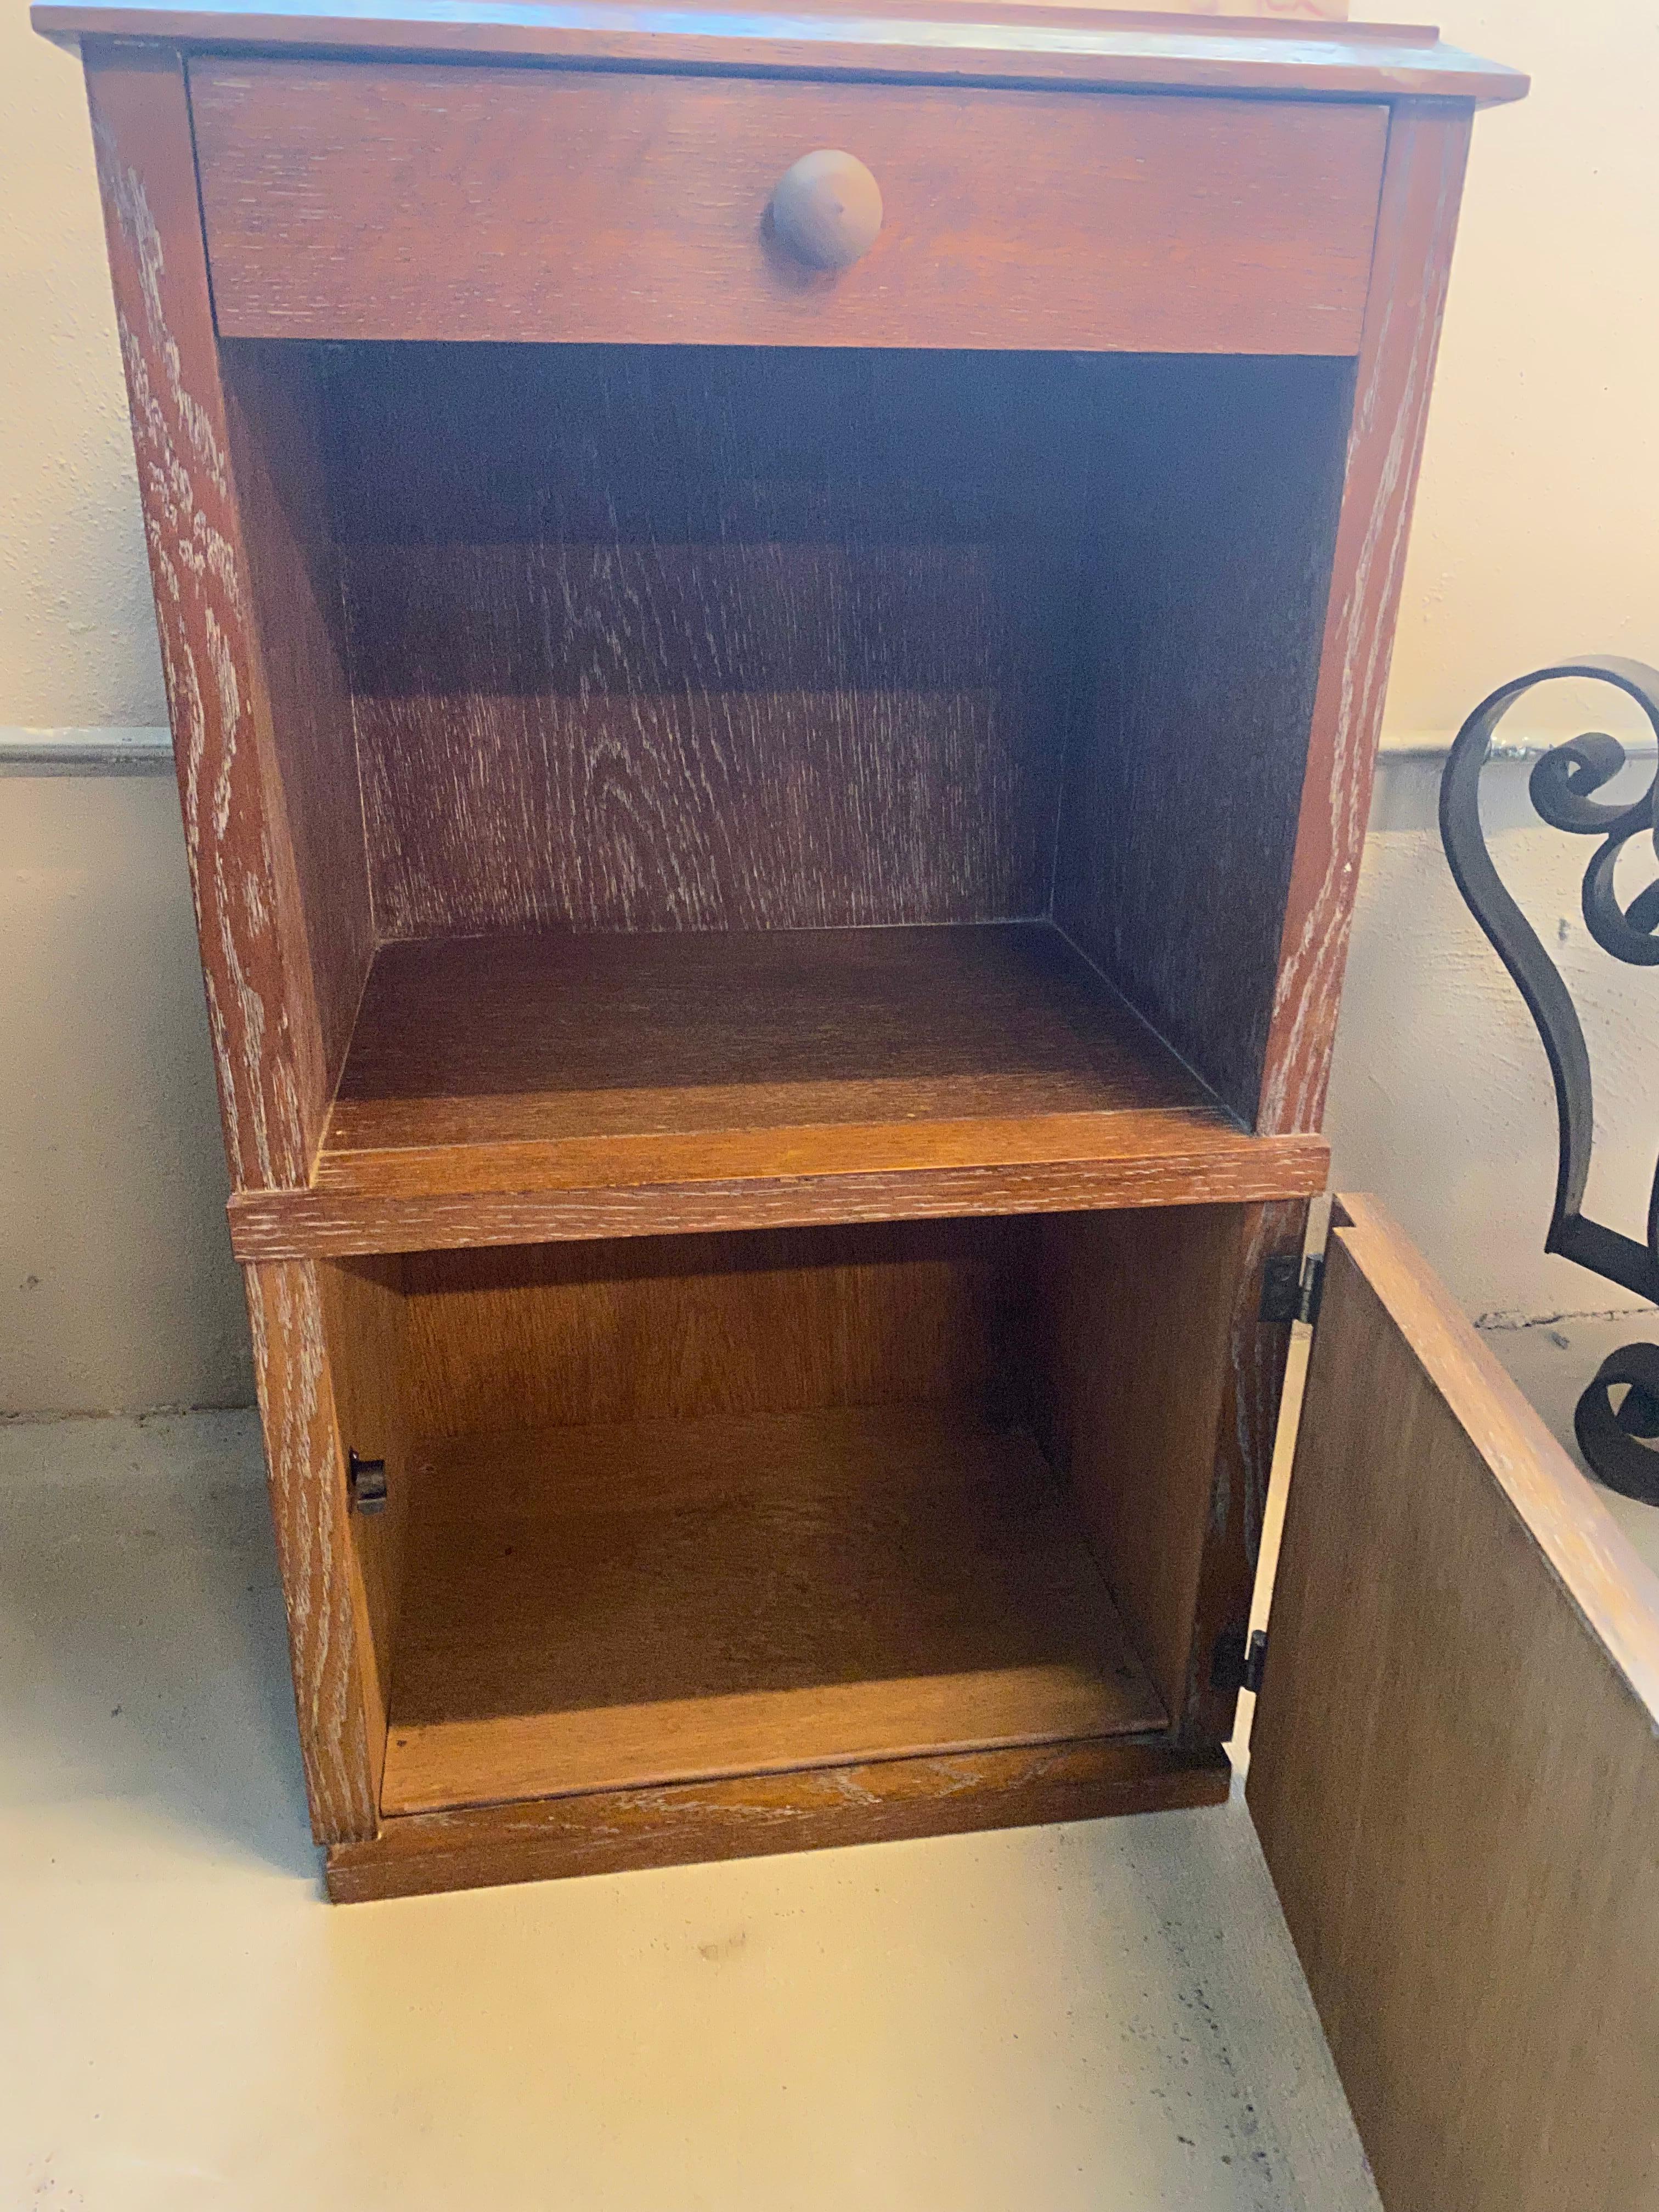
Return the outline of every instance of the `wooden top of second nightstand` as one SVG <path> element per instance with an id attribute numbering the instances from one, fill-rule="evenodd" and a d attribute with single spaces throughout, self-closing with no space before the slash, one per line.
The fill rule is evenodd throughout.
<path id="1" fill-rule="evenodd" d="M 1310 15 L 1299 20 L 1037 3 L 1037 0 L 906 0 L 902 14 L 817 0 L 798 10 L 768 8 L 706 13 L 598 0 L 319 0 L 284 7 L 252 0 L 38 0 L 30 15 L 36 30 L 58 40 L 104 37 L 155 40 L 194 49 L 337 52 L 809 76 L 1268 94 L 1287 97 L 1443 98 L 1489 104 L 1523 97 L 1528 82 L 1522 73 L 1443 45 L 1432 28 L 1332 21 L 1332 0 L 1305 0 Z"/>

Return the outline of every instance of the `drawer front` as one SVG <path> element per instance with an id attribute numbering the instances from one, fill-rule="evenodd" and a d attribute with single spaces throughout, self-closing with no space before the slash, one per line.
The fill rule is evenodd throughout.
<path id="1" fill-rule="evenodd" d="M 1388 125 L 1383 106 L 557 73 L 461 67 L 204 60 L 191 65 L 191 95 L 216 316 L 223 337 L 866 345 L 1346 354 L 1358 349 Z M 857 155 L 881 188 L 882 228 L 863 258 L 834 274 L 807 268 L 782 246 L 768 212 L 777 180 L 802 155 L 829 147 Z"/>

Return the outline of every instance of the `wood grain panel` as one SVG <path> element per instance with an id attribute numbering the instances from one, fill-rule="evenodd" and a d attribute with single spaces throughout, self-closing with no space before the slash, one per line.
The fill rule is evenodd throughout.
<path id="1" fill-rule="evenodd" d="M 1359 340 L 1386 125 L 1384 108 L 972 91 L 312 63 L 201 59 L 191 64 L 191 97 L 218 329 L 225 337 L 1075 349 L 1189 352 L 1353 353 Z M 878 178 L 885 215 L 876 244 L 848 270 L 803 270 L 765 222 L 775 185 L 799 155 L 816 147 L 846 147 Z"/>
<path id="2" fill-rule="evenodd" d="M 1513 100 L 1528 88 L 1523 75 L 1438 43 L 1435 32 L 1419 27 L 1356 24 L 1322 31 L 1302 21 L 1273 21 L 1256 13 L 1261 0 L 1242 0 L 1247 21 L 1170 23 L 1169 13 L 1188 13 L 1188 0 L 1157 15 L 1003 0 L 908 0 L 902 18 L 884 21 L 853 0 L 816 0 L 813 14 L 700 14 L 599 0 L 479 0 L 458 19 L 450 0 L 404 0 L 378 13 L 331 14 L 326 2 L 276 11 L 256 0 L 228 8 L 221 0 L 37 0 L 31 19 L 50 38 L 102 34 L 233 46 L 504 58 L 657 68 L 724 69 L 814 76 L 848 70 L 865 76 L 1006 83 L 1065 82 L 1200 92 L 1237 91 L 1293 97 L 1438 95 L 1467 100 Z M 1224 16 L 1241 9 L 1241 0 L 1222 0 L 1197 12 Z"/>
<path id="3" fill-rule="evenodd" d="M 383 1510 L 369 1516 L 349 1510 L 343 1524 L 356 1595 L 357 1617 L 368 1632 L 360 1639 L 359 1658 L 374 1791 L 378 1803 L 403 1589 L 410 1486 L 410 1456 L 415 1398 L 404 1261 L 394 1255 L 322 1265 L 315 1269 L 341 1455 L 385 1460 L 388 1490 Z"/>
<path id="4" fill-rule="evenodd" d="M 949 1408 L 898 1406 L 465 1437 L 422 1455 L 382 1802 L 386 1815 L 483 1802 L 1157 1729 L 1166 1718 L 1057 1487 L 1030 1436 Z"/>
<path id="5" fill-rule="evenodd" d="M 319 1164 L 319 1185 L 342 1188 L 374 1154 L 441 1147 L 452 1157 L 507 1146 L 583 1145 L 577 1158 L 599 1166 L 609 1139 L 626 1162 L 631 1140 L 687 1136 L 748 1133 L 763 1158 L 764 1131 L 791 1132 L 799 1166 L 817 1127 L 1152 1114 L 1181 1115 L 1211 1128 L 1230 1125 L 1203 1087 L 1051 927 L 1036 924 L 972 928 L 477 939 L 385 946 L 377 957 Z"/>
<path id="6" fill-rule="evenodd" d="M 1033 1245 L 1029 1224 L 995 1218 L 559 1244 L 471 1253 L 426 1253 L 405 1260 L 411 1366 L 409 1419 L 427 1437 L 443 1437 L 508 1425 L 532 1428 L 776 1413 L 803 1408 L 1006 1397 L 1023 1368 Z"/>
<path id="7" fill-rule="evenodd" d="M 532 1243 L 555 1238 L 618 1237 L 811 1224 L 1216 1203 L 1308 1196 L 1325 1188 L 1330 1147 L 1316 1135 L 1265 1139 L 1128 1115 L 1109 1123 L 1102 1137 L 1069 1146 L 1055 1143 L 1037 1160 L 1022 1140 L 1016 1157 L 976 1166 L 929 1163 L 925 1136 L 909 1161 L 874 1170 L 678 1182 L 558 1187 L 549 1180 L 528 1188 L 388 1195 L 335 1189 L 234 1194 L 229 1207 L 233 1247 L 241 1259 L 360 1254 Z"/>
<path id="8" fill-rule="evenodd" d="M 1653 2203 L 1659 2158 L 1651 2060 L 1659 2038 L 1659 1583 L 1398 1232 L 1369 1203 L 1352 1203 L 1353 1225 L 1334 1235 L 1293 1475 L 1250 1761 L 1249 1803 L 1385 2205 L 1456 2205 L 1462 2212 L 1635 2212 Z"/>
<path id="9" fill-rule="evenodd" d="M 1470 134 L 1469 113 L 1404 101 L 1394 109 L 1365 333 L 1360 355 L 1334 570 L 1273 1007 L 1254 1125 L 1272 1131 L 1318 1127 L 1322 1115 L 1417 479 Z"/>
<path id="10" fill-rule="evenodd" d="M 307 1261 L 250 1267 L 245 1273 L 276 1544 L 287 1617 L 300 1736 L 313 1835 L 325 1844 L 374 1834 L 382 1735 L 375 1741 L 377 1688 L 368 1653 L 371 1632 L 364 1589 L 351 1552 L 345 1468 L 337 1427 L 317 1269 Z"/>
<path id="11" fill-rule="evenodd" d="M 307 1136 L 313 1146 L 344 1057 L 375 941 L 351 699 L 345 665 L 344 611 L 325 461 L 319 361 L 307 349 L 242 347 L 219 349 L 231 465 L 258 647 L 256 701 L 275 773 L 270 804 L 285 829 L 294 870 L 295 958 L 303 960 L 318 1041 L 319 1068 L 303 1100 Z"/>
<path id="12" fill-rule="evenodd" d="M 1069 738 L 1055 866 L 1054 916 L 1237 1114 L 1249 1121 L 1260 1096 L 1335 537 L 1352 382 L 1346 363 L 1278 361 L 1126 364 L 1099 444 L 1092 489 L 1098 520 L 1077 720 Z"/>
<path id="13" fill-rule="evenodd" d="M 933 1835 L 964 1832 L 1224 1802 L 1231 1774 L 1224 1755 L 1116 1738 L 698 1783 L 637 1791 L 602 1793 L 386 1820 L 375 1840 L 337 1845 L 329 1851 L 326 1878 L 331 1899 L 343 1901 Z"/>
<path id="14" fill-rule="evenodd" d="M 1245 1210 L 1219 1206 L 1048 1217 L 1041 1224 L 1037 1311 L 1030 1336 L 1037 1375 L 1038 1435 L 1074 1503 L 1127 1630 L 1170 1712 L 1179 1719 L 1188 1711 L 1199 1577 L 1212 1518 L 1216 1450 Z"/>
<path id="15" fill-rule="evenodd" d="M 974 929 L 459 940 L 381 949 L 312 1192 L 238 1196 L 231 1209 L 238 1252 L 373 1250 L 785 1224 L 1303 1194 L 1322 1187 L 1325 1152 L 1317 1138 L 1269 1145 L 1246 1137 L 1052 927 L 1033 925 Z"/>
<path id="16" fill-rule="evenodd" d="M 85 54 L 92 122 L 194 898 L 227 1153 L 235 1187 L 302 1183 L 332 1080 L 308 969 L 295 870 L 271 752 L 268 703 L 259 663 L 255 611 L 231 473 L 181 63 L 167 51 L 118 52 L 93 41 Z"/>
<path id="17" fill-rule="evenodd" d="M 1078 466 L 1079 370 L 1065 359 L 689 349 L 390 347 L 356 349 L 332 372 L 332 459 L 377 912 L 383 936 L 425 937 L 565 924 L 586 929 L 781 927 L 998 919 L 1045 910 L 1086 486 Z"/>

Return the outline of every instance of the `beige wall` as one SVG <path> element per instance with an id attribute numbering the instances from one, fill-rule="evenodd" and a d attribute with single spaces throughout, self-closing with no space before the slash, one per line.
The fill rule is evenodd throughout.
<path id="1" fill-rule="evenodd" d="M 1659 11 L 1632 0 L 1455 0 L 1442 11 L 1446 36 L 1533 71 L 1532 100 L 1480 121 L 1388 718 L 1394 742 L 1443 738 L 1486 689 L 1553 655 L 1595 647 L 1659 659 L 1659 494 L 1651 392 L 1659 349 L 1659 140 L 1650 112 L 1659 59 Z M 0 1410 L 222 1401 L 246 1391 L 246 1340 L 221 1217 L 223 1191 L 176 817 L 164 781 L 0 778 L 4 958 L 0 980 Z M 0 276 L 8 305 L 0 337 L 0 726 L 132 726 L 163 718 L 80 81 L 72 60 L 30 36 L 16 4 L 0 15 Z M 1523 1016 L 1447 887 L 1431 833 L 1431 786 L 1419 769 L 1389 769 L 1366 870 L 1331 1115 L 1340 1174 L 1382 1190 L 1476 1310 L 1523 1319 L 1617 1304 L 1595 1280 L 1537 1253 L 1537 1224 L 1552 1182 L 1547 1086 Z M 1538 913 L 1583 968 L 1601 1071 L 1610 1207 L 1638 1198 L 1659 1137 L 1653 975 L 1611 976 L 1584 953 L 1564 860 L 1519 827 L 1503 832 Z M 1567 702 L 1534 726 L 1570 726 Z M 1355 10 L 1415 19 L 1413 5 Z"/>
<path id="2" fill-rule="evenodd" d="M 152 726 L 166 720 L 126 415 L 92 167 L 90 136 L 78 62 L 31 33 L 21 0 L 0 9 L 0 294 L 7 306 L 0 322 L 0 726 Z"/>
<path id="3" fill-rule="evenodd" d="M 172 777 L 0 776 L 0 1412 L 245 1403 L 252 1395 L 245 1319 L 223 1223 L 227 1180 L 210 1071 L 208 1035 Z"/>
<path id="4" fill-rule="evenodd" d="M 1646 0 L 1448 0 L 1437 10 L 1402 0 L 1355 0 L 1356 18 L 1441 21 L 1445 38 L 1530 71 L 1534 88 L 1526 101 L 1478 118 L 1388 709 L 1390 732 L 1451 731 L 1486 690 L 1528 668 L 1591 647 L 1659 661 L 1659 422 L 1652 401 L 1659 342 L 1659 139 L 1651 94 L 1659 70 L 1659 11 Z"/>

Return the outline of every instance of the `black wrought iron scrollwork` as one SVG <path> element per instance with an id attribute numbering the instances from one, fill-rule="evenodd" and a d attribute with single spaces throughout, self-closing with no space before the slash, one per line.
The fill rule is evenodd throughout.
<path id="1" fill-rule="evenodd" d="M 1635 1294 L 1659 1301 L 1659 1161 L 1649 1206 L 1645 1243 L 1589 1218 L 1583 1211 L 1594 1139 L 1593 1085 L 1583 1030 L 1561 973 L 1497 873 L 1479 817 L 1480 782 L 1498 725 L 1519 699 L 1541 684 L 1565 677 L 1607 682 L 1638 703 L 1659 739 L 1659 672 L 1629 659 L 1592 657 L 1534 672 L 1495 690 L 1467 720 L 1454 743 L 1440 787 L 1440 820 L 1443 847 L 1460 890 L 1527 1003 L 1550 1062 L 1557 1105 L 1559 1146 L 1554 1208 L 1544 1246 Z M 1628 765 L 1625 746 L 1610 735 L 1592 732 L 1555 746 L 1536 761 L 1528 785 L 1532 805 L 1543 822 L 1565 833 L 1600 839 L 1583 879 L 1583 911 L 1589 935 L 1610 956 L 1630 965 L 1659 967 L 1659 875 L 1621 907 L 1614 881 L 1620 858 L 1639 837 L 1650 840 L 1659 865 L 1659 771 L 1635 801 L 1613 802 L 1595 797 Z M 1635 1344 L 1612 1356 L 1580 1399 L 1575 1421 L 1581 1449 L 1601 1480 L 1623 1493 L 1659 1504 L 1659 1455 L 1640 1440 L 1659 1437 L 1659 1346 Z M 1611 1393 L 1622 1385 L 1623 1397 L 1615 1409 Z"/>

